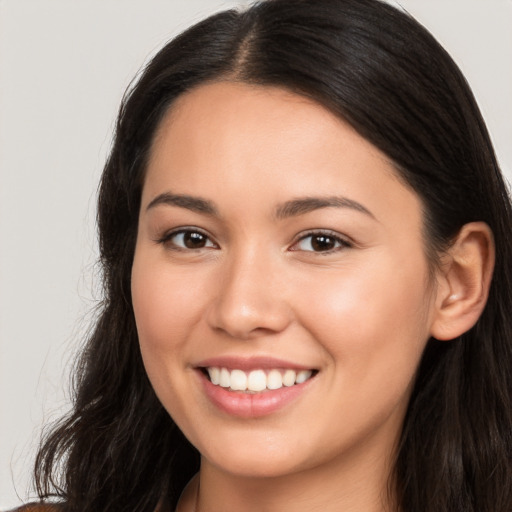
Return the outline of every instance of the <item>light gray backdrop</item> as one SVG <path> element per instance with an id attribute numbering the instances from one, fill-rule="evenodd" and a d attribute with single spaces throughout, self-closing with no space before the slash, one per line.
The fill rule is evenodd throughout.
<path id="1" fill-rule="evenodd" d="M 41 426 L 67 409 L 68 367 L 92 316 L 90 312 L 98 297 L 94 263 L 96 256 L 94 225 L 96 184 L 111 141 L 110 136 L 121 94 L 144 61 L 170 37 L 218 8 L 246 4 L 242 1 L 199 0 L 0 0 L 0 510 L 16 505 L 28 497 L 29 476 Z M 487 121 L 504 170 L 511 180 L 512 174 L 512 0 L 403 0 L 399 1 L 438 37 L 462 68 L 474 90 Z"/>

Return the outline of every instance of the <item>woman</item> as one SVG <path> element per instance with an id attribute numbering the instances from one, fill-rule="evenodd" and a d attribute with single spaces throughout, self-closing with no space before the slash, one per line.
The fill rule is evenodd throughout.
<path id="1" fill-rule="evenodd" d="M 183 33 L 159 52 L 126 97 L 120 111 L 114 145 L 102 177 L 98 215 L 106 303 L 78 366 L 75 410 L 46 439 L 36 460 L 36 476 L 40 498 L 61 497 L 63 510 L 202 511 L 263 510 L 451 511 L 506 512 L 512 505 L 511 388 L 511 206 L 483 120 L 462 75 L 445 52 L 422 27 L 402 12 L 375 0 L 269 0 L 244 11 L 217 14 Z"/>

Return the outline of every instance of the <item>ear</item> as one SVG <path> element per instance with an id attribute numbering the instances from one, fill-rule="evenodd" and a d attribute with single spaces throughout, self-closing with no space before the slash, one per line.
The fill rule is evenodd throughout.
<path id="1" fill-rule="evenodd" d="M 440 269 L 438 274 L 434 316 L 431 326 L 431 336 L 439 340 L 451 340 L 461 335 L 475 325 L 483 310 L 487 300 L 494 267 L 495 249 L 492 232 L 486 223 L 482 222 L 467 223 L 462 227 L 448 251 L 442 256 Z"/>

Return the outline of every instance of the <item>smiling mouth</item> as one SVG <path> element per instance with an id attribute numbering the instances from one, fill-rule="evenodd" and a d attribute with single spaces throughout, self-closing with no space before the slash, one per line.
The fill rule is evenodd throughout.
<path id="1" fill-rule="evenodd" d="M 213 385 L 222 387 L 228 390 L 248 393 L 260 393 L 266 391 L 276 390 L 286 387 L 291 387 L 305 382 L 311 379 L 318 373 L 317 370 L 301 370 L 297 371 L 292 369 L 271 369 L 269 370 L 257 369 L 247 372 L 240 369 L 230 369 L 218 367 L 206 367 L 200 369 Z"/>

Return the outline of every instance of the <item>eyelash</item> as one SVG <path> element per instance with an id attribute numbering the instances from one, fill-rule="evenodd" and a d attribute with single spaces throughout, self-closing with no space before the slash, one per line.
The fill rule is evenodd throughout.
<path id="1" fill-rule="evenodd" d="M 353 244 L 348 240 L 335 232 L 328 230 L 314 230 L 302 234 L 292 245 L 290 251 L 301 251 L 327 255 L 345 249 L 353 247 Z M 172 250 L 179 251 L 190 251 L 199 250 L 207 248 L 218 248 L 218 246 L 206 233 L 199 229 L 190 227 L 192 228 L 181 228 L 167 233 L 155 242 L 165 245 L 169 245 Z M 296 246 L 309 238 L 313 239 L 314 237 L 327 239 L 335 244 L 335 247 L 325 250 L 313 250 L 295 249 Z M 185 234 L 195 235 L 199 235 L 205 239 L 207 245 L 200 247 L 183 247 L 178 245 L 171 240 L 178 235 L 187 235 Z M 209 240 L 210 245 L 207 244 Z"/>
<path id="2" fill-rule="evenodd" d="M 326 250 L 318 251 L 310 250 L 312 251 L 303 251 L 306 252 L 312 252 L 318 254 L 328 255 L 336 252 L 341 250 L 353 247 L 353 245 L 348 239 L 341 236 L 337 233 L 329 230 L 314 230 L 304 233 L 293 243 L 291 251 L 297 251 L 302 249 L 292 249 L 296 246 L 301 242 L 305 241 L 309 238 L 320 238 L 322 237 L 330 240 L 334 242 L 335 247 Z"/>
<path id="3" fill-rule="evenodd" d="M 173 238 L 179 235 L 192 234 L 190 235 L 197 234 L 213 244 L 213 246 L 218 247 L 216 243 L 212 241 L 210 237 L 206 233 L 201 230 L 197 228 L 192 227 L 188 228 L 184 227 L 167 233 L 162 237 L 155 242 L 164 245 L 169 245 L 172 250 L 181 251 L 189 251 L 198 250 L 206 248 L 211 248 L 211 246 L 206 246 L 195 248 L 186 247 L 182 247 L 172 242 Z"/>

